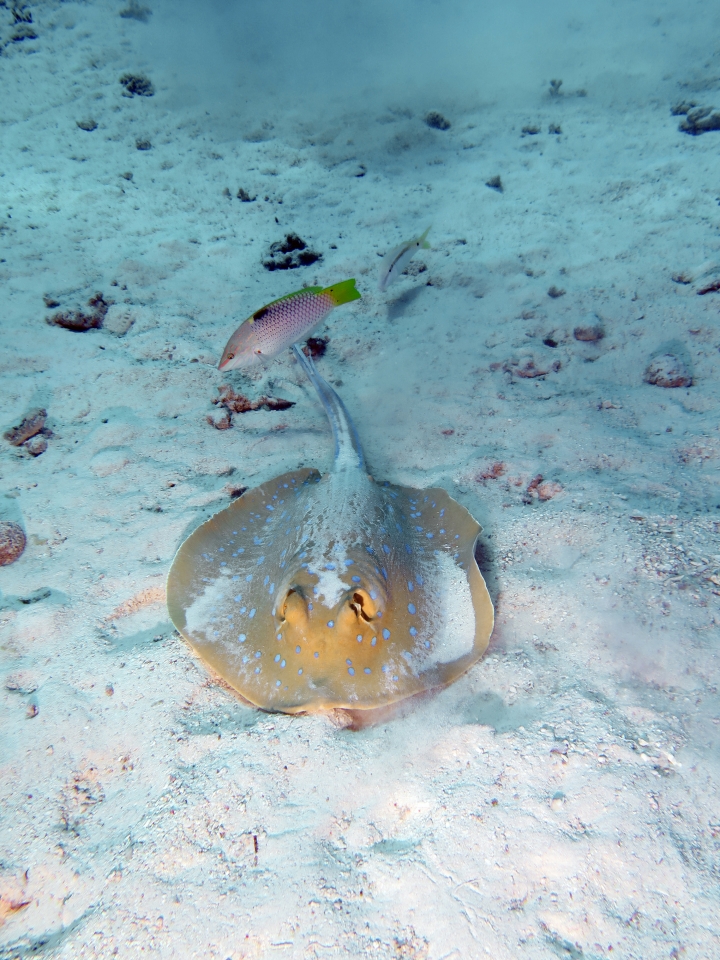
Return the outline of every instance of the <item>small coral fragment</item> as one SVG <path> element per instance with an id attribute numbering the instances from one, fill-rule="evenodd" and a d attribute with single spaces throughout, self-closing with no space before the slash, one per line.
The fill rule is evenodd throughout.
<path id="1" fill-rule="evenodd" d="M 309 337 L 304 348 L 303 352 L 314 359 L 324 356 L 329 342 L 329 337 L 325 336 L 321 336 L 319 337 Z"/>
<path id="2" fill-rule="evenodd" d="M 554 481 L 543 481 L 542 475 L 538 474 L 531 480 L 522 496 L 523 503 L 530 504 L 536 499 L 543 502 L 550 500 L 559 494 L 563 491 L 562 485 Z"/>
<path id="3" fill-rule="evenodd" d="M 653 359 L 646 368 L 644 378 L 647 383 L 666 388 L 678 388 L 691 386 L 693 382 L 691 373 L 681 359 L 671 354 L 664 354 Z"/>
<path id="4" fill-rule="evenodd" d="M 22 528 L 19 524 L 8 521 L 2 521 L 0 524 L 0 566 L 8 565 L 16 561 L 22 554 L 26 545 L 26 537 Z"/>
<path id="5" fill-rule="evenodd" d="M 554 481 L 540 483 L 537 487 L 537 493 L 539 501 L 548 501 L 557 495 L 562 492 L 563 488 L 560 484 Z"/>
<path id="6" fill-rule="evenodd" d="M 495 462 L 477 475 L 476 479 L 479 481 L 498 479 L 506 473 L 506 465 L 502 462 Z"/>
<path id="7" fill-rule="evenodd" d="M 25 416 L 19 425 L 8 430 L 4 434 L 4 438 L 14 446 L 20 446 L 43 431 L 47 416 L 47 411 L 44 409 L 37 409 Z"/>
<path id="8" fill-rule="evenodd" d="M 275 410 L 284 410 L 294 405 L 294 402 L 279 398 L 273 398 L 262 395 L 257 401 L 251 401 L 245 396 L 237 393 L 228 385 L 219 387 L 219 396 L 213 400 L 214 404 L 222 406 L 231 413 L 243 413 L 260 409 Z"/>
<path id="9" fill-rule="evenodd" d="M 576 340 L 582 342 L 597 342 L 603 338 L 605 334 L 601 325 L 590 325 L 588 326 L 578 326 L 574 328 L 573 335 Z"/>
<path id="10" fill-rule="evenodd" d="M 34 457 L 39 456 L 47 450 L 48 444 L 46 438 L 41 435 L 37 435 L 29 440 L 24 446 L 27 451 Z"/>
<path id="11" fill-rule="evenodd" d="M 57 313 L 46 319 L 48 324 L 59 326 L 74 332 L 84 332 L 91 329 L 98 329 L 102 327 L 104 319 L 111 302 L 105 300 L 102 293 L 97 293 L 88 300 L 88 306 L 92 308 L 91 312 L 87 313 L 81 310 L 70 310 Z"/>

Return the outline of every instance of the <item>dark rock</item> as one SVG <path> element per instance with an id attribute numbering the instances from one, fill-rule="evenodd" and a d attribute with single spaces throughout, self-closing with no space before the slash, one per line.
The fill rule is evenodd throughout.
<path id="1" fill-rule="evenodd" d="M 671 114 L 674 116 L 686 115 L 698 105 L 695 101 L 682 101 L 671 108 Z"/>
<path id="2" fill-rule="evenodd" d="M 92 119 L 88 119 L 81 121 L 76 121 L 76 125 L 81 129 L 88 132 L 91 132 L 97 129 L 98 125 L 96 121 Z"/>
<path id="3" fill-rule="evenodd" d="M 687 113 L 685 120 L 681 122 L 678 129 L 691 135 L 695 136 L 712 131 L 720 131 L 720 112 L 713 112 L 712 108 L 704 107 L 691 110 Z"/>
<path id="4" fill-rule="evenodd" d="M 268 271 L 295 269 L 313 264 L 322 258 L 322 254 L 315 252 L 308 248 L 306 243 L 296 234 L 292 233 L 286 235 L 285 240 L 276 242 L 271 245 L 268 258 L 263 261 L 263 265 Z"/>
<path id="5" fill-rule="evenodd" d="M 495 175 L 488 180 L 485 185 L 490 188 L 502 193 L 504 189 L 500 175 Z"/>
<path id="6" fill-rule="evenodd" d="M 129 97 L 138 96 L 150 97 L 155 93 L 153 83 L 146 77 L 139 74 L 134 74 L 126 73 L 120 79 L 120 84 L 124 87 L 123 96 Z"/>
<path id="7" fill-rule="evenodd" d="M 559 298 L 565 295 L 566 291 L 554 285 L 552 285 L 547 292 L 549 297 L 553 299 Z"/>
<path id="8" fill-rule="evenodd" d="M 240 187 L 237 193 L 237 198 L 246 203 L 249 202 L 253 202 L 258 198 L 255 196 L 251 196 L 244 188 Z"/>
<path id="9" fill-rule="evenodd" d="M 431 128 L 444 131 L 450 129 L 451 123 L 440 113 L 436 111 L 430 111 L 425 118 L 425 123 Z"/>
<path id="10" fill-rule="evenodd" d="M 11 42 L 21 42 L 25 40 L 33 40 L 39 38 L 33 27 L 27 22 L 22 22 L 17 25 L 10 38 Z"/>
<path id="11" fill-rule="evenodd" d="M 126 19 L 133 19 L 140 22 L 147 22 L 152 12 L 149 8 L 141 6 L 137 0 L 129 0 L 128 6 L 119 12 L 119 16 Z"/>
<path id="12" fill-rule="evenodd" d="M 136 141 L 136 149 L 140 151 L 147 151 L 152 149 L 152 144 L 150 140 L 142 138 L 138 138 Z"/>

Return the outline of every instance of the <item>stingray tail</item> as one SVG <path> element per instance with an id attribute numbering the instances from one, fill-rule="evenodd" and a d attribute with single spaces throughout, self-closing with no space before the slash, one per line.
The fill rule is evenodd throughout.
<path id="1" fill-rule="evenodd" d="M 304 354 L 298 344 L 294 344 L 292 349 L 310 381 L 315 388 L 324 407 L 332 428 L 335 444 L 335 468 L 350 467 L 366 471 L 365 461 L 357 432 L 343 401 L 335 391 L 318 372 L 312 359 Z"/>
<path id="2" fill-rule="evenodd" d="M 356 279 L 352 278 L 330 286 L 322 290 L 320 294 L 329 294 L 335 307 L 361 298 L 361 295 L 355 286 Z"/>

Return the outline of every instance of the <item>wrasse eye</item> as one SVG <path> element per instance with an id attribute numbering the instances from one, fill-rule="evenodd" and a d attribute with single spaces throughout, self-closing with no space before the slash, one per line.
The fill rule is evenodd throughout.
<path id="1" fill-rule="evenodd" d="M 226 358 L 227 360 L 231 360 L 234 359 L 235 354 L 233 353 L 229 353 Z"/>

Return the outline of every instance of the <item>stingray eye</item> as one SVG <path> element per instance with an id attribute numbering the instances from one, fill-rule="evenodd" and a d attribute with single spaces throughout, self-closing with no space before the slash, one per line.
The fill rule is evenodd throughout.
<path id="1" fill-rule="evenodd" d="M 303 621 L 307 620 L 307 611 L 304 597 L 296 589 L 290 589 L 287 594 L 283 603 L 278 612 L 281 620 L 293 625 Z"/>
<path id="2" fill-rule="evenodd" d="M 363 590 L 356 590 L 353 594 L 349 601 L 350 606 L 358 619 L 364 622 L 370 622 L 375 616 L 377 612 L 377 606 L 368 593 Z"/>

